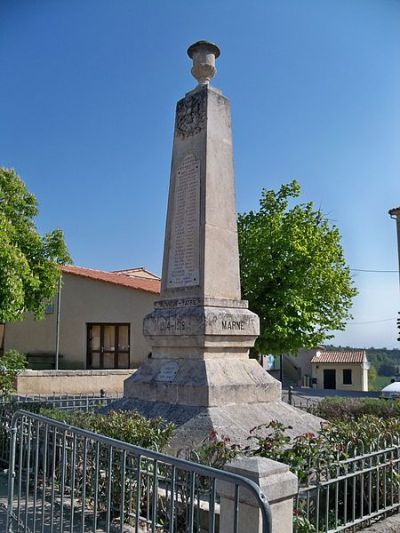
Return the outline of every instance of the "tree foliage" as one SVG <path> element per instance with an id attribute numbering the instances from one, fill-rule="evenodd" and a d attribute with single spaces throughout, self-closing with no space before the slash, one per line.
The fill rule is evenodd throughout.
<path id="1" fill-rule="evenodd" d="M 378 371 L 379 375 L 388 377 L 392 377 L 397 373 L 397 369 L 395 365 L 393 364 L 383 363 L 379 366 Z"/>
<path id="2" fill-rule="evenodd" d="M 58 265 L 71 261 L 60 229 L 41 236 L 35 227 L 34 218 L 38 213 L 36 197 L 28 191 L 24 183 L 12 169 L 0 168 L 0 322 L 14 321 L 22 319 L 24 311 L 31 311 L 38 317 L 43 315 L 46 303 L 56 294 L 60 273 Z"/>
<path id="3" fill-rule="evenodd" d="M 330 225 L 320 210 L 315 210 L 312 202 L 300 203 L 289 208 L 289 199 L 299 197 L 300 187 L 296 181 L 281 186 L 279 192 L 263 189 L 259 211 L 240 214 L 238 220 L 241 277 L 243 297 L 249 301 L 249 308 L 260 316 L 261 332 L 255 347 L 259 352 L 277 354 L 287 352 L 294 353 L 301 348 L 313 347 L 332 337 L 331 330 L 343 330 L 347 320 L 352 317 L 349 312 L 353 298 L 357 292 L 353 285 L 349 268 L 345 261 L 338 228 Z"/>
<path id="4" fill-rule="evenodd" d="M 378 374 L 376 368 L 372 364 L 368 370 L 368 390 L 376 390 L 377 387 L 376 382 Z"/>

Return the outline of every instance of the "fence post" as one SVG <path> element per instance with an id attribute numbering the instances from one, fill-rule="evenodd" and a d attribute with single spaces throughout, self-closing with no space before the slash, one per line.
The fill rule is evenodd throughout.
<path id="1" fill-rule="evenodd" d="M 224 470 L 249 478 L 260 486 L 270 505 L 272 517 L 272 533 L 291 533 L 293 529 L 293 497 L 297 494 L 298 486 L 297 477 L 289 471 L 289 467 L 276 461 L 260 457 L 241 457 L 226 465 Z M 261 513 L 257 503 L 252 495 L 241 488 L 239 496 L 239 530 L 248 533 L 263 533 Z M 234 529 L 233 524 L 235 495 L 233 486 L 222 482 L 219 486 L 220 502 L 220 533 L 232 533 Z"/>
<path id="2" fill-rule="evenodd" d="M 7 533 L 11 531 L 11 519 L 13 508 L 14 489 L 15 471 L 15 457 L 16 451 L 17 429 L 17 417 L 14 415 L 12 419 L 11 426 L 9 430 L 11 435 L 11 439 L 9 456 L 8 479 L 8 504 L 7 508 L 6 529 Z"/>
<path id="3" fill-rule="evenodd" d="M 293 387 L 290 385 L 288 389 L 288 402 L 291 406 L 293 402 Z"/>

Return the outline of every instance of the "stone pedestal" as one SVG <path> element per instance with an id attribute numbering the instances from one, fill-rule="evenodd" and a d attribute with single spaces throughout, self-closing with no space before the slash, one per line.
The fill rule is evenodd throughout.
<path id="1" fill-rule="evenodd" d="M 249 351 L 259 334 L 259 319 L 241 298 L 232 145 L 230 103 L 221 92 L 208 84 L 215 71 L 215 59 L 220 53 L 214 44 L 200 42 L 190 47 L 188 52 L 194 62 L 192 72 L 200 84 L 177 103 L 164 252 L 161 293 L 153 312 L 144 318 L 144 334 L 152 346 L 152 356 L 124 385 L 124 399 L 117 406 L 137 410 L 147 416 L 162 416 L 178 425 L 172 448 L 196 445 L 211 431 L 215 430 L 237 442 L 245 443 L 250 429 L 274 418 L 283 419 L 305 431 L 317 429 L 318 420 L 281 403 L 281 384 L 273 378 L 255 361 L 249 359 Z"/>
<path id="2" fill-rule="evenodd" d="M 272 532 L 277 533 L 289 533 L 293 531 L 293 497 L 297 494 L 298 484 L 297 478 L 289 469 L 287 465 L 269 459 L 257 457 L 242 457 L 225 466 L 226 470 L 250 479 L 260 486 L 270 506 L 272 519 Z M 253 496 L 243 490 L 239 498 L 239 525 L 238 530 L 248 533 L 262 533 L 262 517 L 258 505 Z M 232 521 L 235 495 L 233 486 L 223 482 L 219 487 L 220 501 L 220 533 L 231 533 L 234 529 Z"/>

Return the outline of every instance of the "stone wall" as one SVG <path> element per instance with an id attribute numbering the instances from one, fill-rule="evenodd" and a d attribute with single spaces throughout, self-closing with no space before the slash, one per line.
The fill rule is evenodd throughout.
<path id="1" fill-rule="evenodd" d="M 96 394 L 100 395 L 100 390 L 104 391 L 106 395 L 123 394 L 123 381 L 130 376 L 136 371 L 135 370 L 64 370 L 54 371 L 50 370 L 40 371 L 26 370 L 18 376 L 16 381 L 17 394 L 22 395 L 33 395 L 35 394 L 48 395 L 54 394 L 59 395 L 69 394 L 78 395 L 87 395 Z"/>

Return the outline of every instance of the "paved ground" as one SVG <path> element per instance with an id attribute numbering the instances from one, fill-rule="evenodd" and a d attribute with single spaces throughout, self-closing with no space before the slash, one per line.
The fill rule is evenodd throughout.
<path id="1" fill-rule="evenodd" d="M 390 517 L 380 521 L 373 525 L 368 528 L 361 530 L 361 533 L 400 533 L 400 514 L 397 514 Z"/>
<path id="2" fill-rule="evenodd" d="M 376 398 L 381 396 L 381 391 L 349 391 L 322 389 L 317 389 L 301 387 L 293 386 L 293 393 L 306 397 L 316 398 L 331 397 L 333 396 L 338 397 L 367 398 Z M 284 386 L 282 392 L 287 394 L 288 388 Z"/>
<path id="3" fill-rule="evenodd" d="M 8 478 L 6 473 L 2 470 L 0 473 L 0 532 L 2 533 L 6 531 L 6 518 L 7 498 L 7 494 Z M 46 520 L 44 526 L 44 533 L 53 533 L 53 529 L 59 530 L 59 517 L 55 516 L 54 524 L 54 528 L 50 527 L 49 520 Z M 29 514 L 28 523 L 29 531 L 31 531 L 33 520 L 32 522 L 33 505 L 29 505 Z M 68 520 L 65 520 L 64 525 L 64 531 L 70 531 L 70 525 Z M 75 520 L 75 525 L 80 531 L 80 525 L 79 520 Z M 96 531 L 104 533 L 104 530 L 100 529 Z M 34 529 L 38 532 L 38 526 Z M 92 529 L 88 529 L 88 531 L 92 531 Z"/>
<path id="4" fill-rule="evenodd" d="M 50 524 L 50 505 L 46 510 L 43 530 L 41 530 L 41 524 L 39 519 L 36 523 L 35 531 L 33 532 L 33 503 L 28 505 L 28 533 L 36 533 L 40 530 L 44 533 L 52 533 L 60 531 L 60 513 L 56 511 L 54 516 L 53 528 Z M 6 533 L 6 528 L 7 491 L 8 481 L 7 474 L 0 470 L 0 533 Z M 70 520 L 71 515 L 66 508 L 64 512 L 63 532 L 69 532 L 71 528 Z M 73 531 L 82 532 L 82 526 L 81 513 L 77 513 L 74 518 Z M 86 519 L 85 526 L 83 530 L 89 532 L 94 532 L 93 523 L 91 519 L 91 512 Z M 106 529 L 104 519 L 103 523 L 99 523 L 94 533 L 106 533 Z M 119 522 L 111 524 L 110 533 L 119 533 L 120 529 Z M 123 525 L 123 533 L 135 533 L 136 529 L 128 525 Z M 140 524 L 137 533 L 149 533 L 150 529 L 144 525 Z M 161 531 L 156 528 L 156 532 Z"/>

